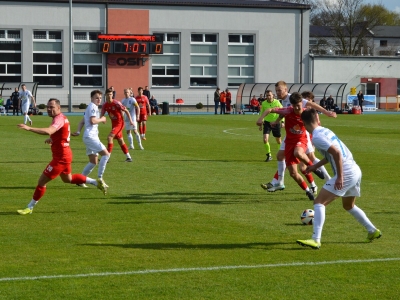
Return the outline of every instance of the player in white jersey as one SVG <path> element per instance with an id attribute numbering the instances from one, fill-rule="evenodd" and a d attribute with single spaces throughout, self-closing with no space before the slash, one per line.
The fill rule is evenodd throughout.
<path id="1" fill-rule="evenodd" d="M 125 116 L 125 125 L 127 136 L 129 143 L 129 149 L 134 149 L 133 138 L 131 131 L 132 132 L 134 133 L 137 141 L 141 150 L 145 150 L 144 149 L 142 145 L 140 136 L 137 130 L 137 120 L 139 120 L 139 115 L 140 109 L 138 104 L 135 98 L 131 97 L 132 93 L 131 89 L 124 89 L 124 93 L 125 97 L 121 102 L 127 109 L 130 113 L 133 123 L 133 125 L 130 124 L 129 116 Z"/>
<path id="2" fill-rule="evenodd" d="M 273 178 L 272 181 L 261 185 L 262 188 L 271 192 L 285 189 L 284 182 L 284 173 L 286 168 L 285 157 L 285 137 L 280 145 L 280 148 L 277 154 L 277 159 L 278 169 Z M 277 96 L 277 98 L 282 100 L 282 106 L 285 107 L 291 106 L 289 98 L 290 97 L 287 86 L 286 82 L 282 81 L 278 81 L 275 85 L 275 89 Z M 317 104 L 313 102 L 303 99 L 302 103 L 304 108 L 311 107 L 321 112 L 327 116 L 330 117 L 336 118 L 336 113 L 328 111 Z M 306 153 L 311 161 L 315 164 L 319 161 L 313 153 L 314 149 L 310 140 L 309 141 Z M 322 169 L 318 170 L 316 173 L 321 179 L 330 178 L 329 174 L 323 166 Z M 315 194 L 317 191 L 317 187 L 315 184 L 311 184 L 311 189 Z M 278 118 L 276 121 L 271 123 L 272 126 L 275 122 L 277 123 L 282 121 L 282 118 Z M 260 116 L 260 118 L 264 116 Z"/>
<path id="3" fill-rule="evenodd" d="M 103 175 L 106 168 L 107 163 L 110 157 L 110 154 L 104 144 L 100 141 L 99 137 L 98 124 L 106 122 L 106 117 L 104 116 L 100 118 L 100 112 L 98 108 L 102 100 L 102 92 L 99 90 L 95 90 L 91 92 L 91 101 L 87 107 L 85 111 L 83 119 L 79 122 L 78 129 L 75 133 L 72 133 L 73 136 L 79 136 L 81 129 L 85 126 L 83 137 L 83 141 L 86 147 L 86 153 L 89 159 L 89 163 L 85 167 L 81 173 L 86 176 L 89 175 L 98 163 L 98 153 L 102 156 L 99 163 L 98 174 L 98 178 L 103 181 Z M 83 184 L 80 184 L 81 187 L 87 187 Z"/>
<path id="4" fill-rule="evenodd" d="M 29 116 L 28 114 L 29 108 L 31 104 L 31 102 L 34 109 L 36 106 L 35 98 L 34 97 L 29 90 L 26 89 L 26 85 L 24 84 L 21 85 L 22 90 L 19 94 L 20 103 L 21 107 L 21 111 L 24 116 L 24 124 L 26 124 L 28 120 L 31 126 L 32 125 L 32 121 Z"/>
<path id="5" fill-rule="evenodd" d="M 362 174 L 360 169 L 354 160 L 351 152 L 341 140 L 329 129 L 319 126 L 317 119 L 317 111 L 313 109 L 303 111 L 301 117 L 307 130 L 312 136 L 312 141 L 316 148 L 324 157 L 319 163 L 307 167 L 306 171 L 311 172 L 317 168 L 329 162 L 331 164 L 334 174 L 332 178 L 326 182 L 314 202 L 314 211 L 313 232 L 312 239 L 306 240 L 297 240 L 298 244 L 316 249 L 320 249 L 322 231 L 325 219 L 325 207 L 338 197 L 342 197 L 342 206 L 347 211 L 362 225 L 367 229 L 368 233 L 366 242 L 370 242 L 381 237 L 381 231 L 374 226 L 363 211 L 355 205 L 355 199 L 360 196 L 360 187 Z"/>

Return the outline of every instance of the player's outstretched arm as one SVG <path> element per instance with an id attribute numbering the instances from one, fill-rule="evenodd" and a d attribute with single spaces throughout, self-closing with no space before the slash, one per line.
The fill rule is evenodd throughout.
<path id="1" fill-rule="evenodd" d="M 337 117 L 336 113 L 331 111 L 327 111 L 327 110 L 316 103 L 309 101 L 308 102 L 306 105 L 308 107 L 310 107 L 316 109 L 316 110 L 321 112 L 325 115 L 329 117 L 337 118 L 335 117 Z"/>
<path id="2" fill-rule="evenodd" d="M 258 119 L 256 123 L 257 126 L 261 126 L 263 123 L 264 118 L 273 110 L 271 109 L 267 109 L 267 111 L 266 109 Z"/>
<path id="3" fill-rule="evenodd" d="M 57 131 L 56 127 L 55 127 L 51 125 L 47 128 L 35 128 L 28 126 L 24 124 L 18 124 L 17 126 L 21 129 L 23 129 L 27 131 L 29 131 L 42 135 L 50 135 L 56 132 Z"/>
<path id="4" fill-rule="evenodd" d="M 73 136 L 78 136 L 80 135 L 80 131 L 81 131 L 84 125 L 84 118 L 81 118 L 83 119 L 79 122 L 77 131 L 73 133 L 70 134 Z"/>

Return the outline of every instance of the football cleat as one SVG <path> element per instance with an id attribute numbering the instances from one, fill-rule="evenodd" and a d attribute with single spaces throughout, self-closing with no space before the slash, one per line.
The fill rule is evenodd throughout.
<path id="1" fill-rule="evenodd" d="M 271 155 L 272 154 L 266 154 L 267 157 L 266 158 L 265 162 L 268 162 L 272 160 L 273 159 Z"/>
<path id="2" fill-rule="evenodd" d="M 102 191 L 105 196 L 107 194 L 107 190 L 108 186 L 105 183 L 102 178 L 99 178 L 95 181 L 97 181 L 97 188 Z"/>
<path id="3" fill-rule="evenodd" d="M 295 241 L 298 242 L 296 243 L 304 247 L 311 247 L 313 249 L 318 250 L 320 249 L 321 243 L 319 243 L 313 240 L 314 239 L 311 239 L 307 240 L 299 240 Z"/>
<path id="4" fill-rule="evenodd" d="M 280 190 L 284 190 L 285 188 L 285 186 L 284 185 L 276 184 L 274 185 L 270 188 L 266 190 L 269 192 L 274 192 Z"/>
<path id="5" fill-rule="evenodd" d="M 126 158 L 125 162 L 132 162 L 132 158 Z"/>
<path id="6" fill-rule="evenodd" d="M 87 188 L 87 185 L 83 183 L 81 184 L 76 184 L 76 186 L 83 187 L 83 188 Z"/>
<path id="7" fill-rule="evenodd" d="M 18 214 L 22 215 L 31 214 L 32 214 L 33 209 L 32 209 L 28 207 L 26 208 L 21 210 L 17 210 Z"/>
<path id="8" fill-rule="evenodd" d="M 144 147 L 141 145 L 139 145 L 140 150 L 144 150 Z"/>
<path id="9" fill-rule="evenodd" d="M 311 192 L 315 195 L 317 194 L 318 188 L 317 186 L 311 186 L 310 188 Z"/>
<path id="10" fill-rule="evenodd" d="M 130 145 L 128 149 L 134 149 L 134 145 Z"/>
<path id="11" fill-rule="evenodd" d="M 320 179 L 324 179 L 325 178 L 323 173 L 320 169 L 316 169 L 316 170 L 312 172 L 320 178 Z"/>
<path id="12" fill-rule="evenodd" d="M 273 187 L 273 184 L 271 182 L 267 182 L 269 183 L 261 184 L 261 186 L 264 190 L 268 190 L 268 189 Z"/>
<path id="13" fill-rule="evenodd" d="M 306 195 L 309 199 L 310 200 L 314 201 L 315 199 L 313 194 L 312 191 L 306 191 Z"/>
<path id="14" fill-rule="evenodd" d="M 379 239 L 382 235 L 381 231 L 378 229 L 377 229 L 372 233 L 368 233 L 368 235 L 366 241 L 367 243 L 371 242 L 375 239 Z"/>

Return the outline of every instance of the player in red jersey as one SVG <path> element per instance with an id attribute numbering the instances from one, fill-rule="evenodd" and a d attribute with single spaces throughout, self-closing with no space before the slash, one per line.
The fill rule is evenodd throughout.
<path id="1" fill-rule="evenodd" d="M 139 132 L 141 136 L 142 140 L 146 140 L 145 133 L 146 135 L 146 122 L 149 115 L 150 117 L 151 109 L 148 97 L 143 94 L 143 88 L 139 86 L 138 91 L 138 96 L 135 97 L 140 109 L 139 119 L 137 120 L 139 125 Z"/>
<path id="2" fill-rule="evenodd" d="M 47 110 L 48 116 L 53 118 L 51 125 L 46 128 L 35 128 L 22 124 L 17 125 L 19 128 L 39 134 L 43 135 L 47 135 L 51 136 L 44 142 L 51 145 L 52 156 L 52 160 L 47 166 L 40 177 L 31 201 L 26 208 L 18 211 L 18 213 L 23 215 L 32 213 L 33 208 L 46 192 L 46 184 L 57 177 L 60 176 L 64 183 L 79 184 L 87 183 L 97 186 L 106 195 L 107 187 L 103 180 L 100 179 L 96 180 L 85 176 L 81 174 L 71 174 L 72 170 L 71 166 L 72 158 L 72 152 L 69 145 L 70 139 L 70 125 L 66 116 L 61 113 L 60 100 L 52 98 L 47 102 Z"/>
<path id="3" fill-rule="evenodd" d="M 289 99 L 292 106 L 283 108 L 276 108 L 268 109 L 266 115 L 270 113 L 276 113 L 285 117 L 285 129 L 286 133 L 285 146 L 285 158 L 286 166 L 289 171 L 290 175 L 306 193 L 306 194 L 310 200 L 314 200 L 314 196 L 307 184 L 297 170 L 297 165 L 300 164 L 300 170 L 307 178 L 308 182 L 315 182 L 311 174 L 305 172 L 307 165 L 313 165 L 306 153 L 308 146 L 308 140 L 305 127 L 301 119 L 301 114 L 304 109 L 303 106 L 303 100 L 302 95 L 296 92 L 291 94 Z M 259 119 L 256 124 L 260 126 L 262 123 Z"/>
<path id="4" fill-rule="evenodd" d="M 129 153 L 128 148 L 125 143 L 123 137 L 124 122 L 123 115 L 124 111 L 129 120 L 131 125 L 133 125 L 133 122 L 130 113 L 122 103 L 116 100 L 112 99 L 113 93 L 111 89 L 106 89 L 105 96 L 106 100 L 102 107 L 100 118 L 104 116 L 106 112 L 107 112 L 112 124 L 112 128 L 110 133 L 108 136 L 108 142 L 107 151 L 111 154 L 113 147 L 113 140 L 117 139 L 122 151 L 126 156 L 125 162 L 132 162 L 132 159 Z"/>

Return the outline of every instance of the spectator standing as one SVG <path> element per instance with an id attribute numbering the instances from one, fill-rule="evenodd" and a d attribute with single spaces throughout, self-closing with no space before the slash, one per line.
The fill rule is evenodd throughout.
<path id="1" fill-rule="evenodd" d="M 145 95 L 149 100 L 151 97 L 150 91 L 148 86 L 145 86 L 145 89 L 143 91 L 143 95 Z"/>
<path id="2" fill-rule="evenodd" d="M 331 94 L 326 100 L 327 102 L 327 108 L 326 108 L 328 111 L 332 109 L 334 109 L 334 100 Z"/>
<path id="3" fill-rule="evenodd" d="M 116 99 L 116 92 L 113 86 L 110 87 L 110 88 L 112 92 L 112 99 Z"/>
<path id="4" fill-rule="evenodd" d="M 146 131 L 146 124 L 148 117 L 151 113 L 151 108 L 150 106 L 148 97 L 144 95 L 144 91 L 142 87 L 138 87 L 138 96 L 135 97 L 140 109 L 139 117 L 138 121 L 139 125 L 139 131 L 142 140 L 146 140 L 146 135 L 145 137 Z"/>
<path id="5" fill-rule="evenodd" d="M 218 86 L 216 90 L 214 93 L 214 98 L 215 110 L 215 114 L 217 114 L 218 109 L 220 101 L 220 90 Z"/>
<path id="6" fill-rule="evenodd" d="M 361 90 L 360 90 L 357 95 L 358 102 L 361 110 L 362 115 L 363 113 L 363 108 L 364 96 Z"/>
<path id="7" fill-rule="evenodd" d="M 231 112 L 231 107 L 232 97 L 231 93 L 227 87 L 225 92 L 226 98 L 226 114 L 230 114 Z"/>
<path id="8" fill-rule="evenodd" d="M 21 85 L 22 90 L 19 94 L 20 101 L 21 105 L 21 111 L 24 116 L 24 123 L 25 125 L 28 120 L 31 126 L 32 125 L 32 121 L 29 116 L 28 113 L 31 103 L 32 101 L 32 107 L 35 108 L 36 106 L 35 99 L 34 97 L 29 90 L 26 89 L 26 85 L 24 84 Z"/>
<path id="9" fill-rule="evenodd" d="M 255 113 L 256 110 L 257 114 L 259 114 L 260 108 L 260 104 L 258 100 L 254 94 L 251 100 L 250 101 L 250 105 L 252 110 L 253 116 Z"/>
<path id="10" fill-rule="evenodd" d="M 13 115 L 15 115 L 15 112 L 19 117 L 20 100 L 18 89 L 17 87 L 16 87 L 14 92 L 12 93 L 11 98 L 13 105 Z"/>
<path id="11" fill-rule="evenodd" d="M 220 114 L 225 114 L 226 106 L 226 96 L 225 91 L 222 91 L 220 95 Z"/>

